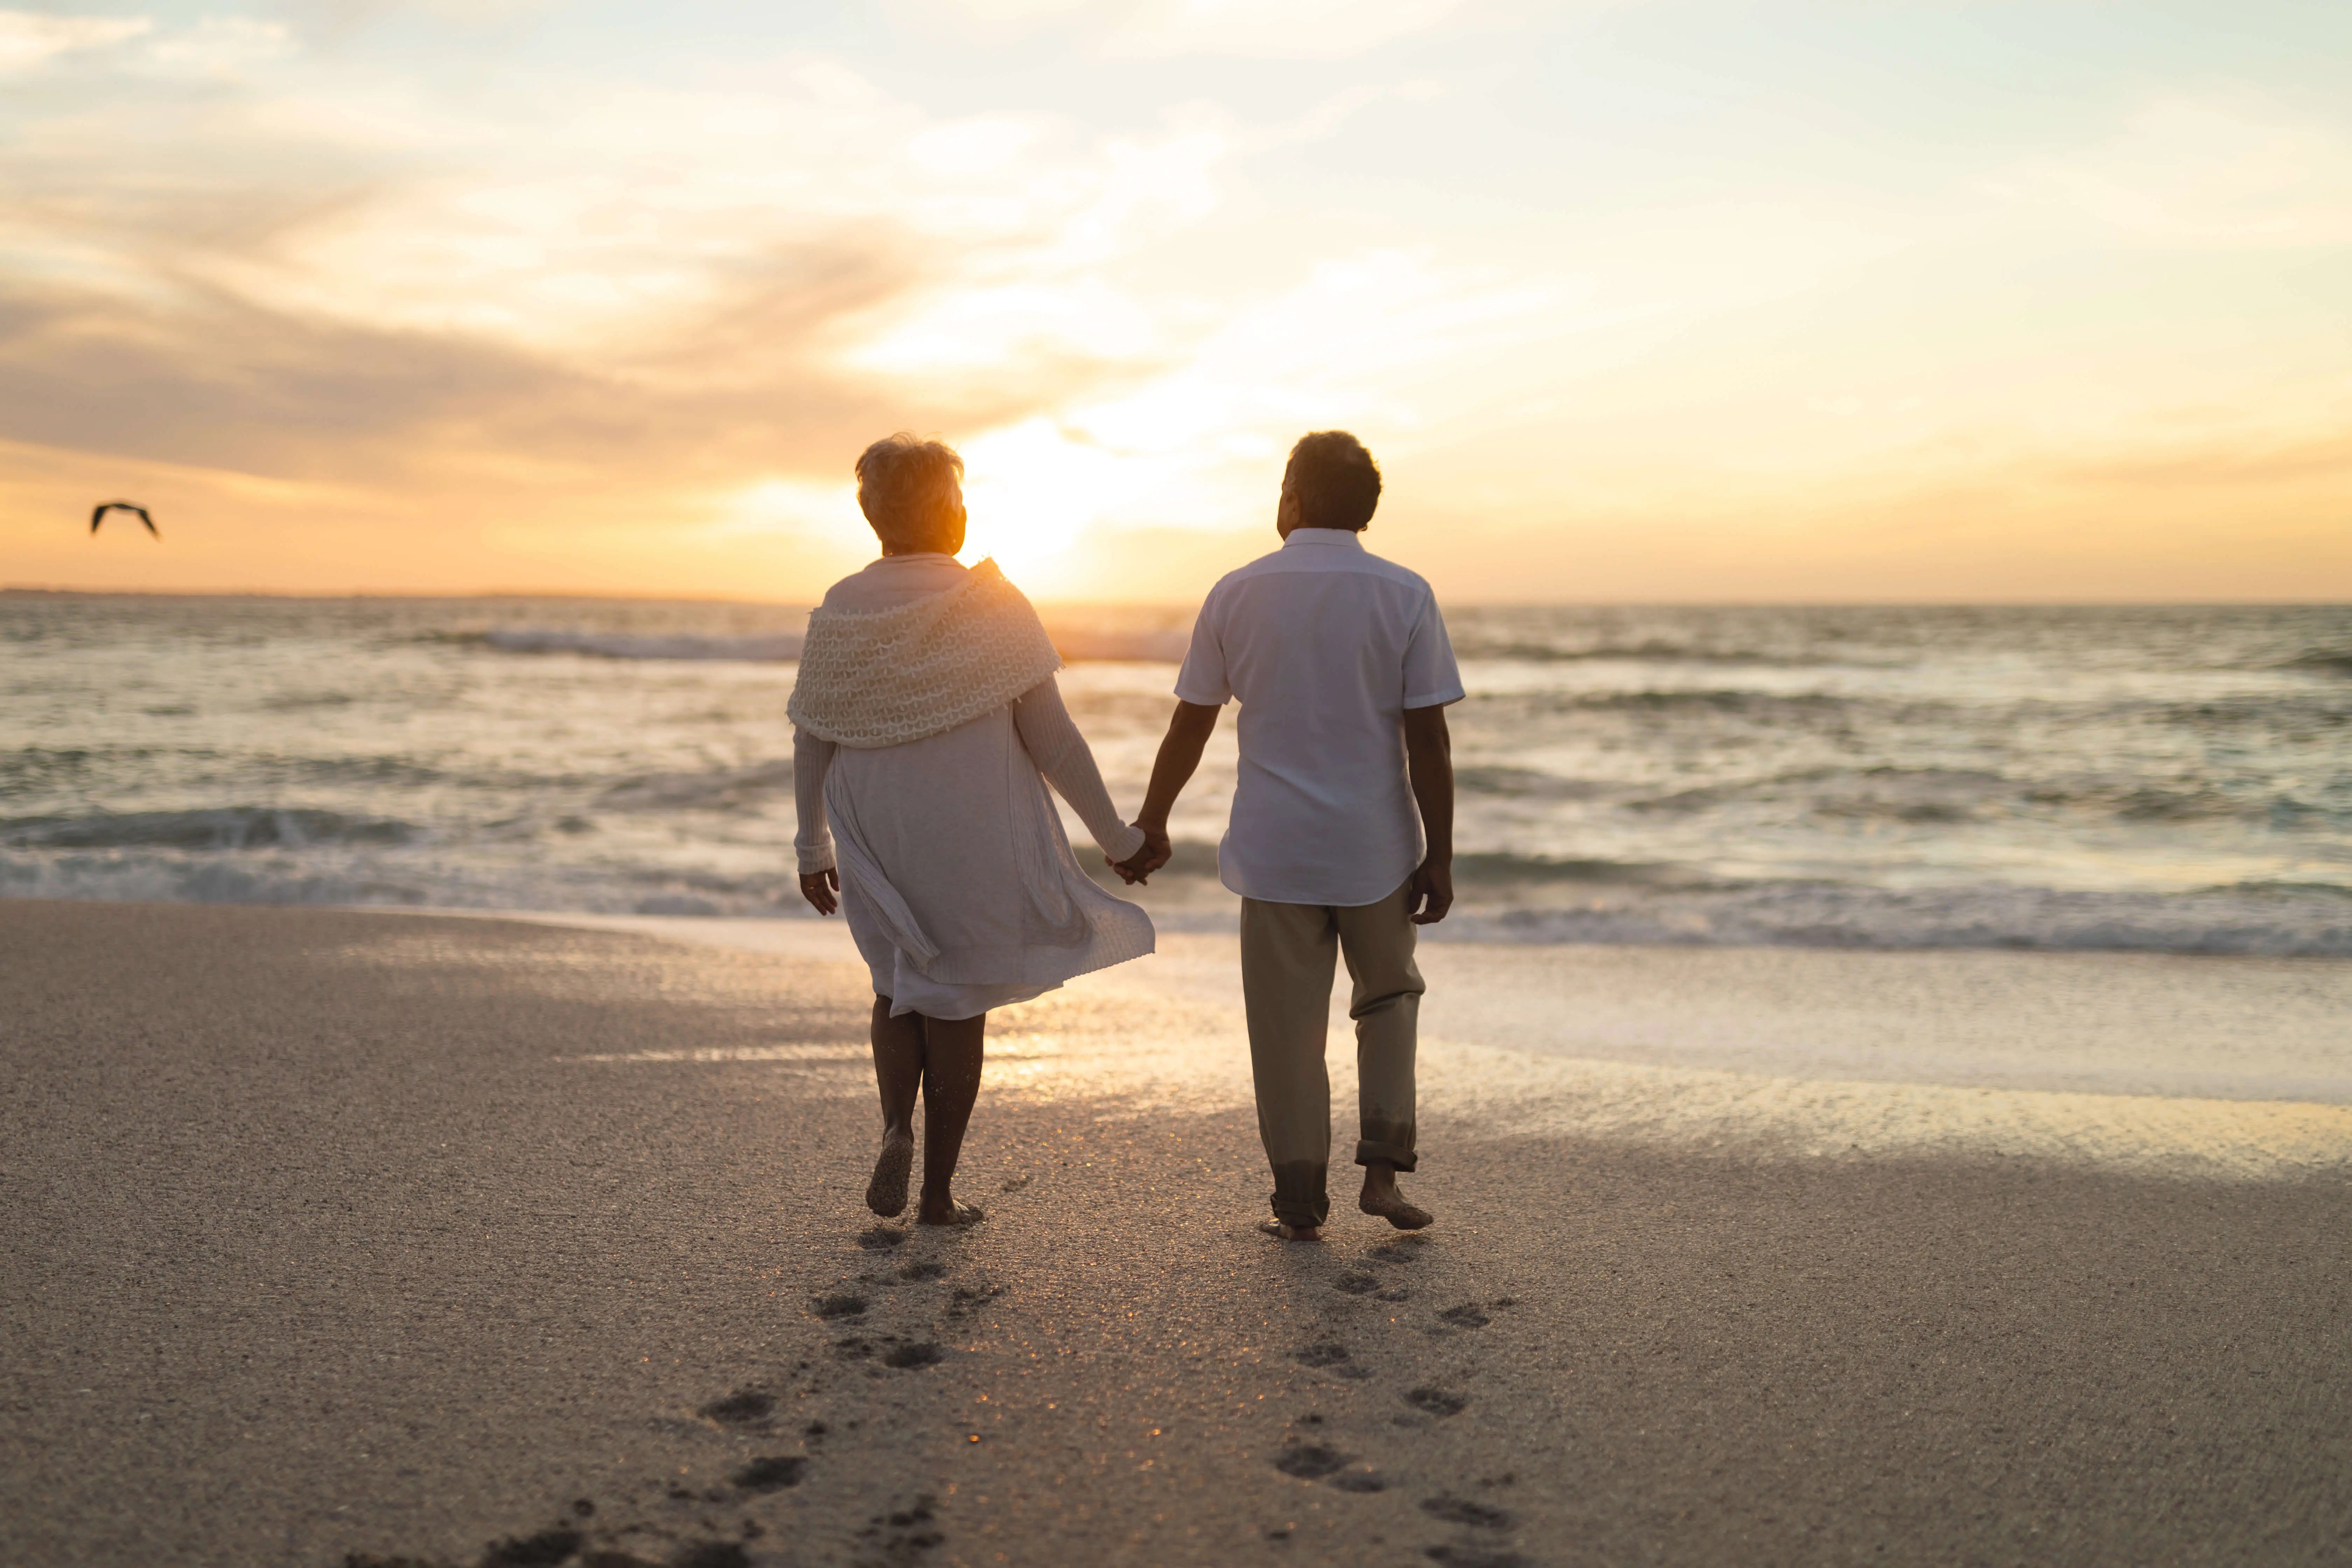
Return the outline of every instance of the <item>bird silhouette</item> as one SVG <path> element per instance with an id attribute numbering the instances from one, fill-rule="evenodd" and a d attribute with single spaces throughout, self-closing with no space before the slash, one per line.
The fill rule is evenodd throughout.
<path id="1" fill-rule="evenodd" d="M 93 510 L 90 519 L 90 532 L 96 533 L 105 514 L 110 510 L 121 510 L 137 516 L 152 536 L 160 539 L 160 532 L 145 507 L 125 500 L 115 500 L 99 504 Z"/>

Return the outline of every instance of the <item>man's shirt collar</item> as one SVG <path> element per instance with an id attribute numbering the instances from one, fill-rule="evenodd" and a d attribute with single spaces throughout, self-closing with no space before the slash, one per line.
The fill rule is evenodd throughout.
<path id="1" fill-rule="evenodd" d="M 1358 531 L 1302 527 L 1293 530 L 1283 541 L 1283 548 L 1306 545 L 1314 545 L 1341 547 L 1361 552 L 1363 546 Z"/>

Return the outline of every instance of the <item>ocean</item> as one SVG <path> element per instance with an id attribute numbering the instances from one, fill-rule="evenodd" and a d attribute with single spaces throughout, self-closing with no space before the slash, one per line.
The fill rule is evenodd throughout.
<path id="1" fill-rule="evenodd" d="M 1447 615 L 1470 696 L 1452 711 L 1460 791 L 1458 911 L 1433 937 L 1548 942 L 2090 949 L 2352 956 L 2352 607 L 2012 608 L 1453 608 Z M 789 695 L 804 607 L 575 599 L 183 597 L 0 593 L 0 896 L 725 915 L 806 915 L 794 890 Z M 1122 806 L 1139 805 L 1188 626 L 1182 611 L 1078 605 L 1046 608 L 1067 659 L 1063 689 Z M 1174 818 L 1179 858 L 1140 897 L 1171 928 L 1214 929 L 1233 919 L 1213 865 L 1234 772 L 1229 723 Z"/>

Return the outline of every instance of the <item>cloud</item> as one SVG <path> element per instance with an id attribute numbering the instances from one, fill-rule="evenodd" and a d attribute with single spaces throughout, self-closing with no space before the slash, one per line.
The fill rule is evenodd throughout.
<path id="1" fill-rule="evenodd" d="M 716 492 L 835 468 L 877 429 L 1013 425 L 1158 351 L 1160 326 L 1114 276 L 1123 257 L 1213 208 L 1224 134 L 1208 119 L 1180 116 L 1162 135 L 1097 138 L 1045 115 L 935 118 L 826 59 L 792 58 L 744 67 L 730 86 L 685 88 L 544 76 L 471 94 L 378 78 L 337 60 L 286 56 L 283 31 L 214 27 L 164 36 L 153 47 L 205 78 L 157 81 L 152 61 L 120 64 L 110 86 L 21 114 L 0 147 L 0 434 L 87 450 L 272 474 L 340 473 L 415 486 L 459 475 L 591 476 L 629 463 L 643 480 Z"/>
<path id="2" fill-rule="evenodd" d="M 1075 27 L 1092 38 L 1103 56 L 1115 59 L 1217 57 L 1276 59 L 1328 59 L 1349 58 L 1443 25 L 1462 9 L 1465 0 L 938 0 L 940 7 L 994 33 L 1023 32 L 1048 23 Z"/>
<path id="3" fill-rule="evenodd" d="M 1149 0 L 1130 12 L 1108 37 L 1104 52 L 1115 58 L 1153 58 L 1194 55 L 1216 55 L 1265 58 L 1336 58 L 1350 57 L 1438 26 L 1461 8 L 1462 0 Z"/>
<path id="4" fill-rule="evenodd" d="M 28 70 L 70 52 L 101 48 L 150 32 L 153 24 L 146 18 L 118 18 L 50 16 L 16 11 L 0 11 L 0 73 Z"/>
<path id="5" fill-rule="evenodd" d="M 2352 245 L 2352 136 L 2336 125 L 2292 121 L 2261 110 L 2190 99 L 2155 103 L 2131 117 L 2115 135 L 2092 147 L 2026 162 L 1991 184 L 1995 193 L 2013 201 L 2062 207 L 2130 239 L 2161 246 L 2220 249 L 2294 248 Z"/>

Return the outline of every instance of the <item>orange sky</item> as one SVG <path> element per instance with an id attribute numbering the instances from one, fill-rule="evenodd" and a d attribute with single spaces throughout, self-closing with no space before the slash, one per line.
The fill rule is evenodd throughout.
<path id="1" fill-rule="evenodd" d="M 968 457 L 973 540 L 1040 597 L 1182 600 L 1265 547 L 1285 447 L 1305 428 L 1356 429 L 1389 478 L 1370 542 L 1465 601 L 2352 599 L 2352 23 L 2314 6 L 2105 5 L 1590 4 L 906 0 L 811 21 L 705 6 L 448 8 L 0 11 L 0 584 L 168 590 L 632 593 L 805 600 L 871 552 L 846 478 L 863 443 L 900 426 L 947 437 Z M 85 528 L 90 503 L 122 495 L 152 506 L 165 535 Z"/>

